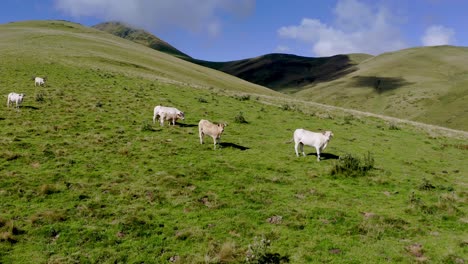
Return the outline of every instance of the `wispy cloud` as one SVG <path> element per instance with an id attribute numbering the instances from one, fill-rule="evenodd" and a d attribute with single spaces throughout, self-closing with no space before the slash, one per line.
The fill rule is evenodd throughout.
<path id="1" fill-rule="evenodd" d="M 422 38 L 422 42 L 424 46 L 429 46 L 446 45 L 453 44 L 454 42 L 455 31 L 453 29 L 449 28 L 439 25 L 433 25 L 426 29 L 424 36 Z"/>
<path id="2" fill-rule="evenodd" d="M 55 0 L 55 6 L 58 10 L 75 17 L 92 17 L 105 20 L 121 21 L 150 30 L 153 29 L 176 28 L 198 33 L 205 33 L 215 37 L 223 30 L 219 13 L 241 16 L 249 15 L 253 10 L 255 6 L 255 0 L 205 0 L 201 1 L 193 0 L 136 0 L 126 1 L 104 0 Z"/>
<path id="3" fill-rule="evenodd" d="M 280 53 L 286 53 L 290 51 L 290 48 L 286 46 L 282 45 L 280 45 L 276 47 L 275 52 Z"/>
<path id="4" fill-rule="evenodd" d="M 317 19 L 311 18 L 303 18 L 299 25 L 281 27 L 278 31 L 278 35 L 282 38 L 287 38 L 296 40 L 311 45 L 312 52 L 317 56 L 329 56 L 338 54 L 357 53 L 367 53 L 376 55 L 391 50 L 396 50 L 408 47 L 405 42 L 398 27 L 398 18 L 383 6 L 375 7 L 365 4 L 357 0 L 339 0 L 334 10 L 334 25 L 329 25 L 324 23 Z"/>

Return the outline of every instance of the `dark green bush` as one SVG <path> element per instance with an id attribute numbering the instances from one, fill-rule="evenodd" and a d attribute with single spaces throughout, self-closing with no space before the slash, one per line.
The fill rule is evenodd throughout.
<path id="1" fill-rule="evenodd" d="M 368 172 L 374 168 L 374 159 L 369 151 L 362 159 L 361 159 L 350 154 L 347 154 L 339 158 L 332 168 L 330 173 L 335 176 L 339 175 L 347 177 L 354 177 L 365 176 Z"/>

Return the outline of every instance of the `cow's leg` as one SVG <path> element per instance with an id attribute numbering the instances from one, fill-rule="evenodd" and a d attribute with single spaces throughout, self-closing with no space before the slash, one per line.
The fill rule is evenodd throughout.
<path id="1" fill-rule="evenodd" d="M 201 144 L 205 143 L 203 141 L 204 134 L 200 129 L 199 132 L 200 144 Z"/>
<path id="2" fill-rule="evenodd" d="M 160 126 L 164 126 L 164 117 L 162 116 L 160 116 Z"/>
<path id="3" fill-rule="evenodd" d="M 297 157 L 299 157 L 299 153 L 298 150 L 299 144 L 302 144 L 299 142 L 295 142 L 295 152 Z"/>
<path id="4" fill-rule="evenodd" d="M 317 161 L 320 161 L 320 155 L 321 151 L 319 147 L 318 149 L 316 146 L 317 157 Z"/>
<path id="5" fill-rule="evenodd" d="M 306 155 L 304 151 L 304 145 L 301 141 L 300 146 L 300 150 L 305 158 Z"/>

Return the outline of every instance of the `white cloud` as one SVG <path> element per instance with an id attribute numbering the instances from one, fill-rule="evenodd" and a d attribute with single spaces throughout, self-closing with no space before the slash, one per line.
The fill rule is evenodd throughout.
<path id="1" fill-rule="evenodd" d="M 282 45 L 280 45 L 276 47 L 275 52 L 280 53 L 286 53 L 290 51 L 290 48 L 286 46 Z"/>
<path id="2" fill-rule="evenodd" d="M 382 7 L 374 8 L 356 0 L 339 0 L 334 10 L 335 22 L 333 25 L 328 25 L 317 19 L 306 18 L 302 19 L 300 25 L 281 27 L 278 31 L 279 37 L 293 39 L 311 45 L 313 53 L 318 56 L 330 56 L 338 54 L 357 53 L 367 53 L 376 55 L 387 51 L 405 48 L 407 45 L 403 39 L 397 26 L 397 18 L 392 15 L 388 10 Z"/>
<path id="3" fill-rule="evenodd" d="M 455 31 L 453 29 L 449 28 L 439 25 L 434 25 L 426 29 L 425 34 L 422 38 L 422 42 L 424 46 L 429 46 L 446 45 L 453 44 L 454 40 Z"/>
<path id="4" fill-rule="evenodd" d="M 222 26 L 217 14 L 220 12 L 241 16 L 247 15 L 251 13 L 255 5 L 255 0 L 205 0 L 201 1 L 195 0 L 132 0 L 126 1 L 104 0 L 55 0 L 55 6 L 58 10 L 75 17 L 93 17 L 109 21 L 120 21 L 149 30 L 154 29 L 162 29 L 166 27 L 188 30 L 192 32 L 205 33 L 215 36 L 221 32 Z"/>

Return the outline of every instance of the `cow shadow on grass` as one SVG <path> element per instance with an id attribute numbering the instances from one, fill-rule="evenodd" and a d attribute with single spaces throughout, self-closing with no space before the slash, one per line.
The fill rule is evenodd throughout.
<path id="1" fill-rule="evenodd" d="M 321 160 L 335 159 L 335 160 L 339 159 L 339 156 L 335 155 L 336 154 L 326 153 L 321 153 L 320 158 L 321 156 Z M 310 153 L 306 155 L 308 156 L 317 156 L 317 153 L 313 152 L 315 153 Z"/>
<path id="2" fill-rule="evenodd" d="M 20 108 L 35 110 L 39 110 L 39 108 L 34 106 L 23 106 Z"/>
<path id="3" fill-rule="evenodd" d="M 242 151 L 249 149 L 251 148 L 243 146 L 233 143 L 227 142 L 219 142 L 220 146 L 224 148 L 224 147 L 228 147 L 238 149 Z"/>
<path id="4" fill-rule="evenodd" d="M 197 124 L 188 124 L 175 122 L 177 123 L 175 124 L 181 127 L 196 127 L 199 125 Z"/>

